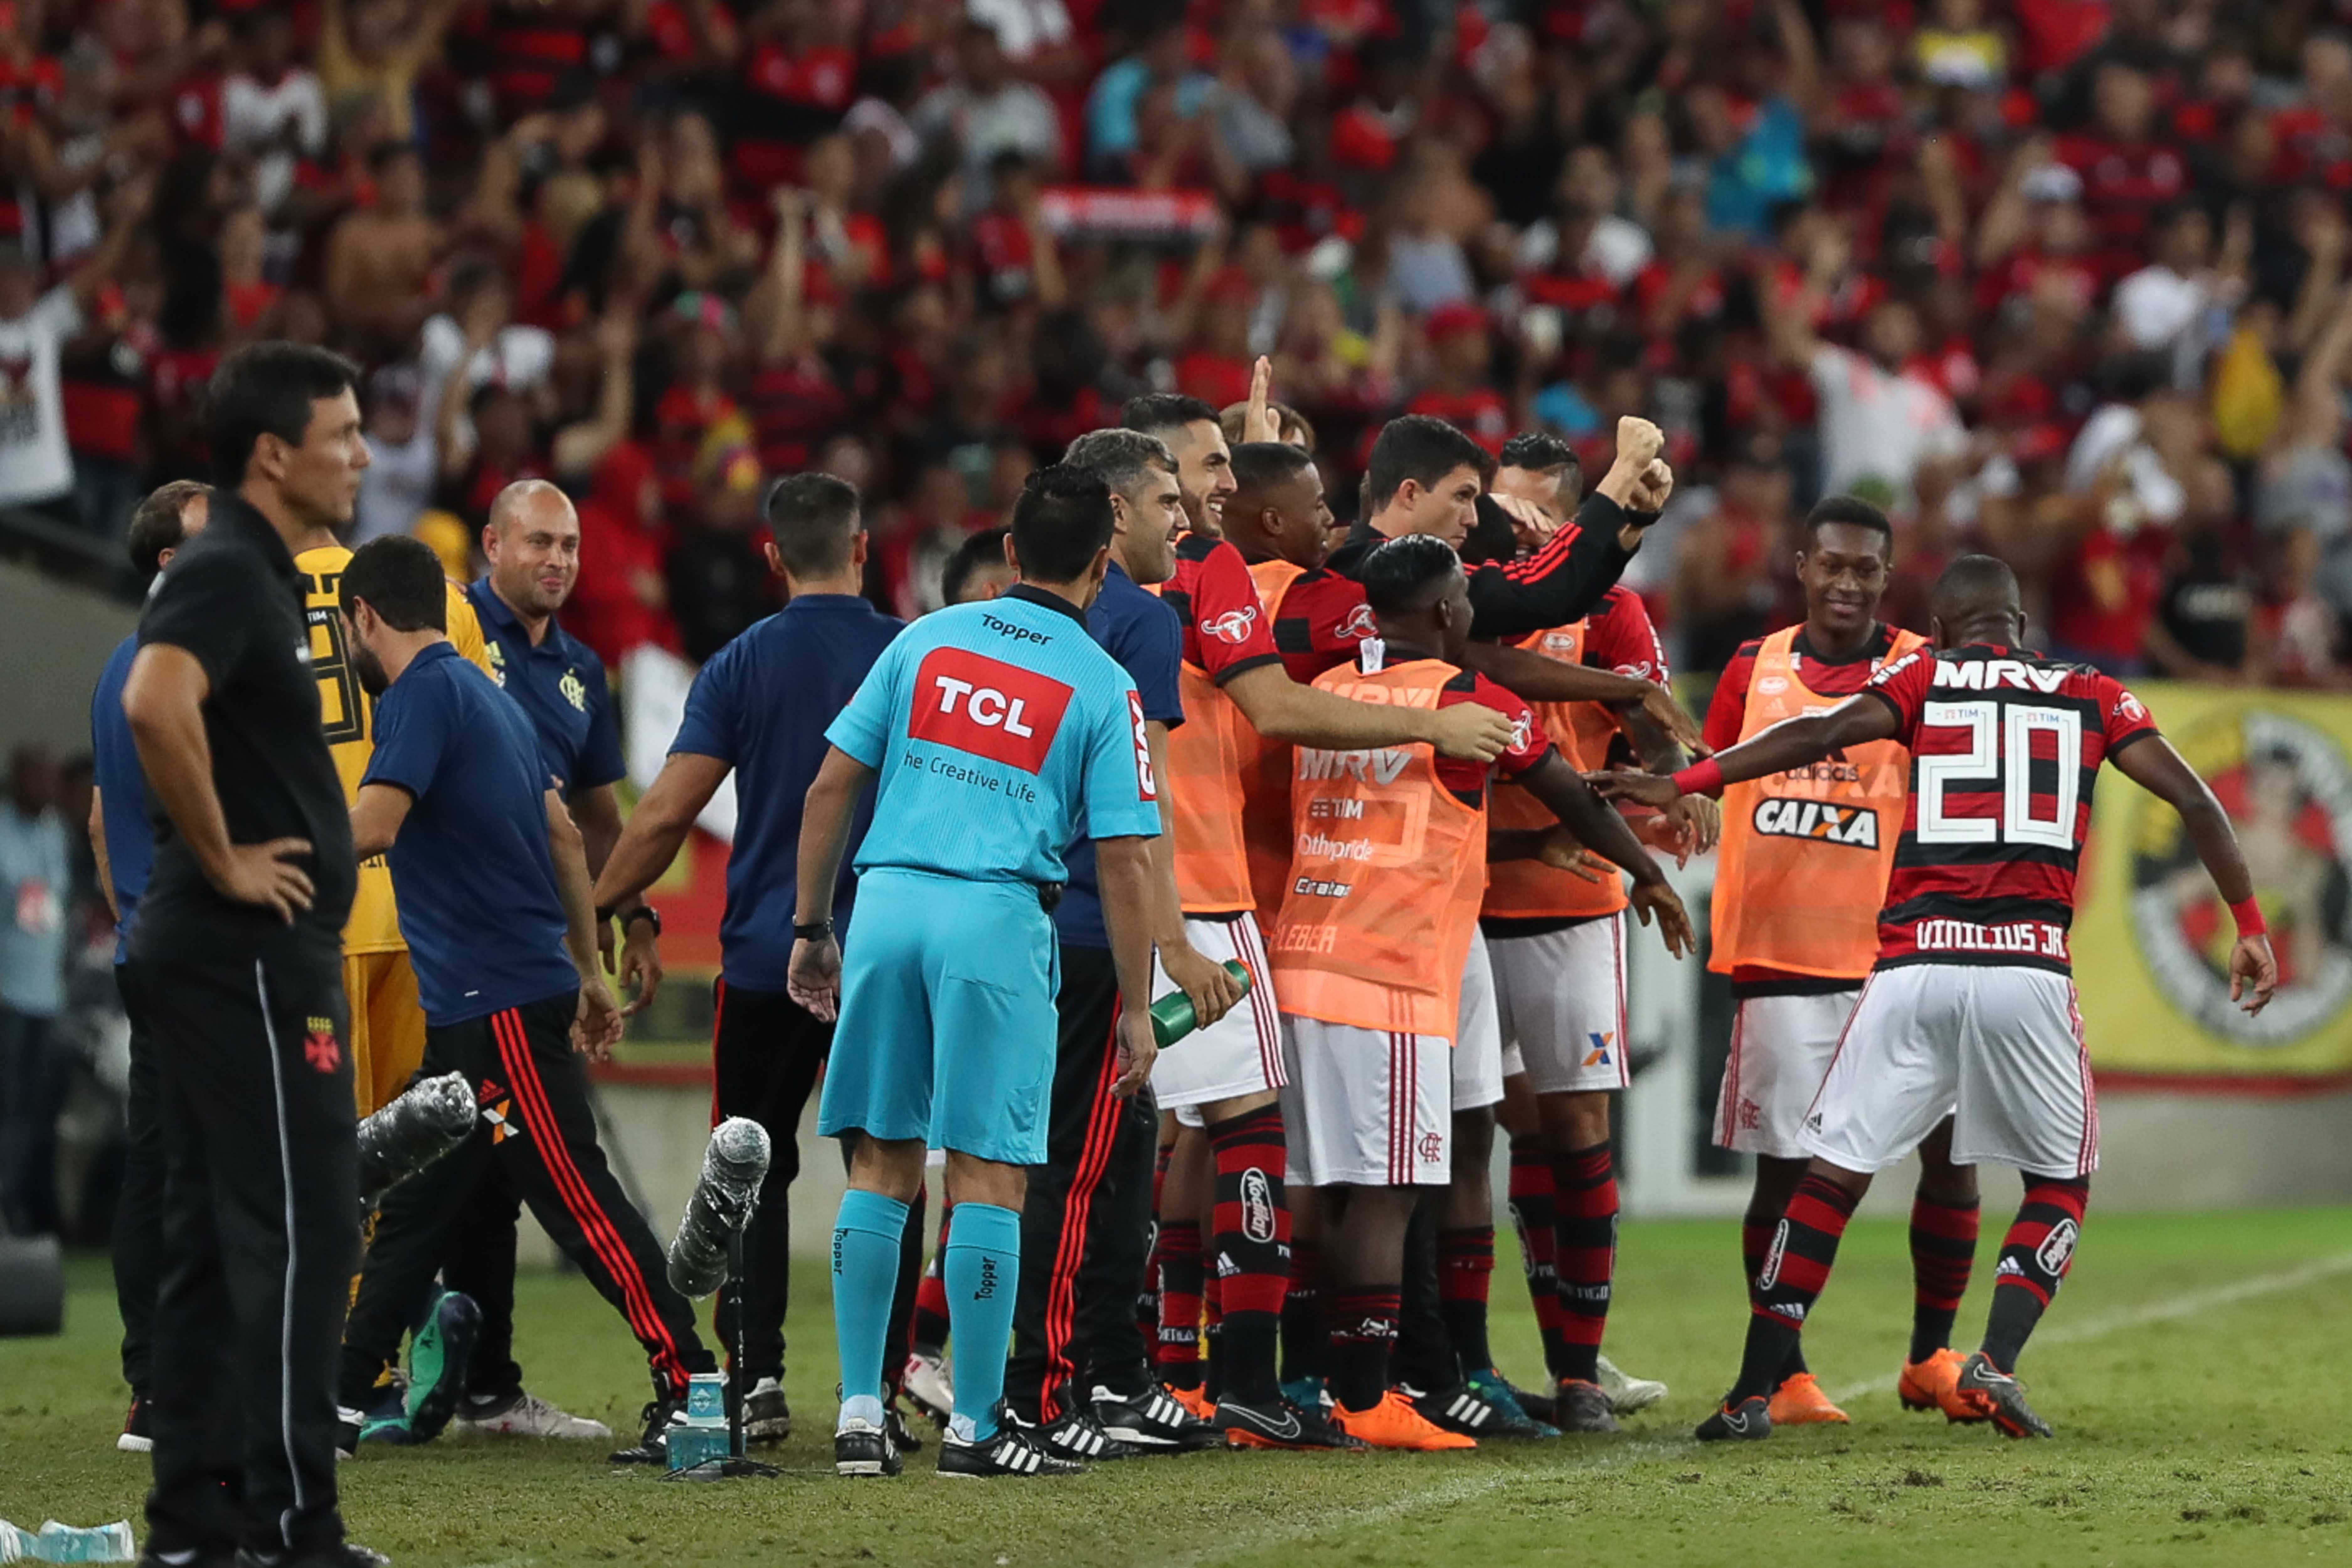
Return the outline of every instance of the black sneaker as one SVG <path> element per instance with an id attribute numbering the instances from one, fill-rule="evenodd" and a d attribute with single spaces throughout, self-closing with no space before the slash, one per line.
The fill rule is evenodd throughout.
<path id="1" fill-rule="evenodd" d="M 1734 1405 L 1727 1403 L 1720 1406 L 1697 1426 L 1694 1436 L 1701 1442 L 1730 1440 L 1755 1441 L 1769 1438 L 1772 1429 L 1768 1400 L 1763 1395 L 1752 1395 Z"/>
<path id="2" fill-rule="evenodd" d="M 1140 1458 L 1143 1449 L 1111 1436 L 1091 1412 L 1074 1408 L 1039 1433 L 1034 1428 L 1024 1427 L 1034 1436 L 1039 1436 L 1049 1450 L 1059 1457 L 1082 1463 L 1103 1462 Z"/>
<path id="3" fill-rule="evenodd" d="M 1475 1438 L 1503 1436 L 1498 1410 L 1459 1382 L 1450 1387 L 1426 1393 L 1401 1384 L 1398 1390 L 1423 1418 L 1444 1430 Z"/>
<path id="4" fill-rule="evenodd" d="M 1982 1351 L 1970 1354 L 1964 1363 L 1957 1382 L 1957 1394 L 2009 1437 L 2053 1437 L 2053 1426 L 2031 1408 L 2025 1398 L 2025 1386 L 2013 1374 L 2001 1373 Z"/>
<path id="5" fill-rule="evenodd" d="M 903 1457 L 890 1437 L 887 1423 L 877 1426 L 862 1418 L 845 1417 L 834 1436 L 835 1474 L 845 1477 L 896 1477 L 903 1471 Z"/>
<path id="6" fill-rule="evenodd" d="M 460 1292 L 445 1292 L 439 1296 L 411 1339 L 409 1384 L 406 1398 L 404 1442 L 419 1445 L 438 1436 L 457 1412 L 466 1394 L 467 1371 L 480 1329 L 481 1314 L 474 1300 Z M 373 1435 L 362 1432 L 363 1441 Z"/>
<path id="7" fill-rule="evenodd" d="M 391 1558 L 365 1547 L 347 1541 L 331 1545 L 281 1552 L 266 1552 L 248 1548 L 239 1551 L 234 1560 L 235 1568 L 390 1568 Z"/>
<path id="8" fill-rule="evenodd" d="M 1034 1436 L 1014 1424 L 1006 1407 L 1001 1402 L 994 1412 L 998 1430 L 989 1437 L 968 1441 L 960 1435 L 953 1421 L 942 1436 L 938 1468 L 940 1475 L 974 1478 L 1066 1476 L 1084 1473 L 1086 1466 L 1053 1454 Z"/>
<path id="9" fill-rule="evenodd" d="M 136 1560 L 134 1568 L 236 1568 L 237 1554 L 234 1549 L 209 1551 L 198 1549 L 170 1552 L 159 1552 L 151 1545 Z"/>
<path id="10" fill-rule="evenodd" d="M 119 1451 L 129 1453 L 149 1453 L 153 1447 L 151 1426 L 151 1403 L 143 1396 L 134 1393 L 115 1445 Z"/>
<path id="11" fill-rule="evenodd" d="M 1147 1454 L 1190 1453 L 1222 1446 L 1225 1439 L 1220 1431 L 1193 1415 L 1154 1383 L 1139 1394 L 1120 1394 L 1100 1384 L 1092 1389 L 1090 1402 L 1094 1417 L 1108 1436 Z"/>
<path id="12" fill-rule="evenodd" d="M 613 1452 L 608 1458 L 611 1463 L 667 1466 L 667 1432 L 674 1426 L 684 1425 L 686 1402 L 682 1396 L 666 1397 L 647 1403 L 643 1411 L 644 1436 L 640 1445 Z"/>
<path id="13" fill-rule="evenodd" d="M 1227 1399 L 1218 1403 L 1211 1425 L 1230 1447 L 1249 1448 L 1361 1451 L 1367 1445 L 1333 1425 L 1319 1409 L 1311 1412 L 1279 1396 L 1272 1402 L 1248 1403 Z"/>
<path id="14" fill-rule="evenodd" d="M 784 1393 L 776 1378 L 761 1377 L 752 1387 L 744 1402 L 742 1412 L 743 1435 L 747 1442 L 773 1443 L 789 1439 L 792 1428 L 792 1417 Z"/>
<path id="15" fill-rule="evenodd" d="M 1560 1379 L 1555 1386 L 1553 1401 L 1553 1423 L 1559 1432 L 1580 1434 L 1613 1434 L 1622 1430 L 1610 1394 L 1599 1384 L 1578 1379 Z"/>
<path id="16" fill-rule="evenodd" d="M 1524 1413 L 1537 1422 L 1556 1426 L 1556 1400 L 1552 1392 L 1523 1388 L 1506 1380 L 1505 1385 Z"/>
<path id="17" fill-rule="evenodd" d="M 894 1400 L 886 1405 L 884 1427 L 894 1446 L 901 1455 L 921 1452 L 924 1447 L 922 1439 L 916 1436 L 906 1423 L 902 1413 Z"/>

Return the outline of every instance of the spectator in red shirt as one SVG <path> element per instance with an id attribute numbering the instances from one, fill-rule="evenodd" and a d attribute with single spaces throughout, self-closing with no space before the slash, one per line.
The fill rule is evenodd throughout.
<path id="1" fill-rule="evenodd" d="M 2158 138 L 2156 87 L 2147 74 L 2118 58 L 2099 65 L 2093 79 L 2094 122 L 2082 133 L 2059 138 L 2055 153 L 2082 180 L 2084 206 L 2099 245 L 2099 267 L 2103 280 L 2111 283 L 2135 268 L 2143 259 L 2150 218 L 2158 208 L 2185 194 L 2189 169 L 2181 151 Z"/>
<path id="2" fill-rule="evenodd" d="M 1492 349 L 1486 313 L 1474 306 L 1452 303 L 1432 312 L 1423 326 L 1429 347 L 1430 373 L 1421 392 L 1406 403 L 1404 413 L 1433 415 L 1464 430 L 1489 452 L 1498 456 L 1514 426 L 1511 412 L 1489 382 Z"/>

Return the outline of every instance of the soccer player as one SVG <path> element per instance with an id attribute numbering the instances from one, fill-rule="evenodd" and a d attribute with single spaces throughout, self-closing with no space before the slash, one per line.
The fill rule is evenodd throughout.
<path id="1" fill-rule="evenodd" d="M 1148 721 L 1170 826 L 1160 854 L 1172 853 L 1173 928 L 1156 932 L 1164 973 L 1175 982 L 1177 956 L 1193 952 L 1241 963 L 1253 977 L 1245 1003 L 1206 1023 L 1159 1068 L 1152 1089 L 1159 1104 L 1192 1129 L 1175 1142 L 1162 1198 L 1162 1268 L 1192 1269 L 1186 1289 L 1163 1298 L 1161 1345 L 1177 1344 L 1212 1262 L 1221 1292 L 1221 1384 L 1212 1424 L 1244 1446 L 1349 1447 L 1314 1411 L 1286 1405 L 1276 1382 L 1277 1322 L 1288 1272 L 1284 1131 L 1276 1095 L 1282 1079 L 1279 1028 L 1241 832 L 1241 773 L 1265 741 L 1345 749 L 1427 742 L 1444 754 L 1483 763 L 1508 741 L 1508 723 L 1478 709 L 1429 710 L 1346 701 L 1295 682 L 1284 668 L 1248 566 L 1230 542 L 1198 532 L 1171 536 L 1181 478 L 1165 447 L 1151 437 L 1123 430 L 1097 432 L 1074 442 L 1065 460 L 1102 475 L 1122 510 L 1113 553 L 1137 583 L 1162 581 L 1161 605 L 1175 610 L 1180 627 L 1181 727 Z M 1198 1362 L 1177 1391 L 1200 1395 Z M 1208 1254 L 1202 1256 L 1200 1218 L 1208 1216 Z"/>
<path id="2" fill-rule="evenodd" d="M 528 1203 L 535 1218 L 627 1322 L 647 1354 L 654 1387 L 642 1443 L 614 1459 L 660 1463 L 672 1420 L 682 1416 L 688 1376 L 717 1365 L 696 1335 L 690 1305 L 669 1285 L 661 1247 L 605 1164 L 580 1054 L 605 1058 L 623 1024 L 594 948 L 591 889 L 578 831 L 553 786 L 534 727 L 486 674 L 457 657 L 446 634 L 447 599 L 436 556 L 414 538 L 389 535 L 364 545 L 343 568 L 338 587 L 353 679 L 374 699 L 374 748 L 350 819 L 359 854 L 388 858 L 427 1026 L 425 1073 L 460 1072 L 473 1089 L 481 1115 L 463 1144 L 386 1194 L 343 1341 L 340 1390 L 346 1407 L 362 1404 L 395 1350 L 410 1310 L 441 1264 L 451 1231 L 494 1175 Z"/>
<path id="3" fill-rule="evenodd" d="M 1033 1476 L 1076 1470 L 1009 1419 L 999 1398 L 1021 1265 L 1025 1171 L 1045 1160 L 1055 1066 L 1055 947 L 1049 912 L 1067 873 L 1061 850 L 1082 833 L 1094 840 L 1120 1008 L 1107 1073 L 1122 1097 L 1142 1089 L 1157 1052 L 1150 1025 L 1151 839 L 1160 830 L 1157 788 L 1135 684 L 1087 633 L 1084 618 L 1108 572 L 1114 518 L 1108 490 L 1094 477 L 1058 465 L 1033 473 L 1013 513 L 1010 550 L 1020 581 L 1001 599 L 941 611 L 911 626 L 889 647 L 827 734 L 832 747 L 809 794 L 801 837 L 789 991 L 820 1017 L 840 1013 L 818 1119 L 824 1134 L 861 1133 L 833 1238 L 834 1294 L 843 1400 L 834 1447 L 842 1475 L 898 1474 L 904 1463 L 887 1429 L 881 1398 L 885 1342 L 909 1199 L 921 1182 L 926 1144 L 944 1147 L 955 1221 L 944 1269 L 960 1366 L 939 1465 L 943 1474 Z M 858 853 L 860 934 L 845 957 L 833 934 L 832 898 L 856 799 L 872 784 L 875 816 Z"/>
<path id="4" fill-rule="evenodd" d="M 139 641 L 134 630 L 111 653 L 93 693 L 91 710 L 93 782 L 89 832 L 100 887 L 116 921 L 115 976 L 130 1033 L 124 1165 L 110 1241 L 118 1305 L 122 1324 L 121 1365 L 132 1395 L 116 1447 L 126 1453 L 152 1451 L 152 1410 L 147 1397 L 153 1319 L 162 1257 L 163 1152 L 152 1032 L 129 942 L 131 921 L 152 867 L 153 834 L 146 815 L 145 788 L 121 698 Z M 196 480 L 175 480 L 157 489 L 134 510 L 128 535 L 128 551 L 142 582 L 152 582 L 184 543 L 202 531 L 209 513 L 209 487 Z"/>
<path id="5" fill-rule="evenodd" d="M 2096 771 L 2106 762 L 2174 808 L 2239 930 L 2227 966 L 2232 999 L 2258 1012 L 2274 992 L 2278 970 L 2227 813 L 2158 731 L 2140 701 L 2107 675 L 2024 651 L 2018 584 L 2009 566 L 1989 556 L 1958 558 L 1937 582 L 1931 605 L 1933 643 L 1877 672 L 1864 691 L 1824 713 L 1795 717 L 1671 778 L 1619 773 L 1602 781 L 1608 793 L 1653 805 L 1815 764 L 1874 742 L 1895 741 L 1910 751 L 1910 792 L 1879 924 L 1878 957 L 1798 1135 L 1811 1163 L 1776 1224 L 1754 1282 L 1746 1349 L 1736 1384 L 1696 1434 L 1703 1440 L 1768 1437 L 1769 1394 L 1829 1275 L 1842 1233 L 1874 1173 L 1900 1161 L 1950 1115 L 1952 1162 L 2008 1163 L 2023 1173 L 2024 1200 L 2004 1242 L 1985 1339 L 1958 1372 L 1956 1398 L 2011 1436 L 2051 1435 L 2014 1373 L 2021 1350 L 2074 1261 L 2097 1149 L 2097 1119 L 2066 944 Z"/>
<path id="6" fill-rule="evenodd" d="M 941 593 L 944 605 L 950 606 L 1000 597 L 1015 581 L 1003 548 L 1008 529 L 997 527 L 979 531 L 965 541 L 950 559 L 941 571 Z"/>
<path id="7" fill-rule="evenodd" d="M 121 700 L 157 825 L 156 852 L 131 941 L 152 1032 L 166 1163 L 162 1278 L 152 1352 L 155 1483 L 148 1500 L 149 1555 L 169 1561 L 226 1556 L 241 1544 L 262 1562 L 354 1568 L 384 1559 L 346 1542 L 337 1504 L 333 1362 L 356 1246 L 357 1170 L 339 943 L 355 883 L 349 816 L 320 720 L 292 545 L 315 526 L 348 521 L 367 459 L 350 363 L 313 347 L 267 342 L 237 350 L 215 373 L 205 416 L 215 480 L 205 532 L 182 549 L 149 595 Z"/>
<path id="8" fill-rule="evenodd" d="M 1463 1017 L 1460 999 L 1487 868 L 1487 764 L 1447 762 L 1423 746 L 1297 751 L 1292 800 L 1296 843 L 1292 879 L 1270 945 L 1284 1018 L 1289 1084 L 1282 1090 L 1294 1180 L 1318 1188 L 1338 1216 L 1330 1233 L 1330 1374 L 1339 1426 L 1371 1446 L 1418 1448 L 1472 1447 L 1475 1440 L 1437 1427 L 1390 1386 L 1388 1360 L 1399 1312 L 1405 1229 L 1422 1188 L 1449 1181 L 1450 1053 Z M 1380 637 L 1315 683 L 1326 691 L 1427 710 L 1477 703 L 1512 720 L 1513 743 L 1494 766 L 1524 781 L 1570 833 L 1634 873 L 1636 910 L 1656 918 L 1675 952 L 1691 940 L 1680 903 L 1621 817 L 1602 805 L 1548 741 L 1525 703 L 1459 665 L 1472 626 L 1466 576 L 1451 547 L 1437 540 L 1406 539 L 1369 553 L 1361 570 Z"/>
<path id="9" fill-rule="evenodd" d="M 1878 952 L 1877 915 L 1895 854 L 1909 770 L 1905 750 L 1892 740 L 1848 749 L 1843 758 L 1736 785 L 1726 792 L 1726 824 L 1716 882 L 1711 969 L 1730 975 L 1737 1011 L 1713 1133 L 1718 1145 L 1757 1157 L 1757 1173 L 1742 1229 L 1743 1270 L 1752 1285 L 1777 1222 L 1806 1171 L 1801 1129 Z M 1807 613 L 1801 625 L 1742 645 L 1719 679 L 1707 717 L 1706 744 L 1719 752 L 1783 721 L 1851 697 L 1926 640 L 1874 618 L 1891 565 L 1892 529 L 1879 509 L 1850 497 L 1830 497 L 1809 514 L 1795 566 Z M 1973 1420 L 1953 1396 L 1961 1359 L 1948 1341 L 1971 1269 L 1979 1218 L 1975 1169 L 1950 1162 L 1951 1122 L 1947 1119 L 1924 1139 L 1909 1231 L 1916 1289 L 1913 1337 L 1897 1385 L 1904 1405 Z M 1845 1420 L 1804 1365 L 1801 1342 L 1769 1405 L 1775 1426 Z"/>
<path id="10" fill-rule="evenodd" d="M 1178 394 L 1149 394 L 1129 399 L 1121 410 L 1121 428 L 1158 437 L 1176 458 L 1183 512 L 1189 531 L 1213 538 L 1223 537 L 1223 515 L 1234 488 L 1230 449 L 1217 409 L 1203 400 Z"/>
<path id="11" fill-rule="evenodd" d="M 597 907 L 610 907 L 640 893 L 667 869 L 719 786 L 732 774 L 737 809 L 720 929 L 721 971 L 714 991 L 714 1116 L 747 1116 L 768 1129 L 774 1152 L 745 1242 L 744 1315 L 745 1435 L 764 1441 L 790 1436 L 790 1415 L 782 1386 L 790 1267 L 789 1193 L 800 1167 L 797 1134 L 803 1107 L 832 1046 L 835 1027 L 793 1000 L 785 988 L 803 803 L 828 749 L 824 734 L 904 624 L 874 609 L 859 594 L 867 546 L 858 494 L 846 481 L 814 472 L 778 480 L 764 503 L 770 528 L 769 562 L 786 585 L 787 605 L 730 643 L 698 671 L 664 769 L 633 811 L 595 884 Z M 845 873 L 834 894 L 835 922 L 845 936 L 854 909 L 856 879 Z M 871 798 L 860 798 L 850 824 L 852 855 L 870 818 Z M 737 1343 L 732 1321 L 719 1323 L 722 1341 Z"/>

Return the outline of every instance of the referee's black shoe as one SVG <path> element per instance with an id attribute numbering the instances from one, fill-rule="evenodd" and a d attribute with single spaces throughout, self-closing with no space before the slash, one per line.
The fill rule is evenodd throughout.
<path id="1" fill-rule="evenodd" d="M 392 1560 L 383 1554 L 347 1541 L 331 1545 L 281 1552 L 266 1552 L 248 1548 L 240 1550 L 234 1560 L 235 1568 L 390 1568 Z"/>
<path id="2" fill-rule="evenodd" d="M 644 1435 L 640 1445 L 613 1452 L 608 1456 L 610 1463 L 667 1466 L 668 1435 L 671 1427 L 684 1424 L 686 1405 L 683 1396 L 656 1398 L 643 1408 Z"/>
<path id="3" fill-rule="evenodd" d="M 845 1417 L 833 1437 L 836 1474 L 845 1477 L 894 1477 L 903 1473 L 904 1458 L 890 1432 L 887 1416 L 879 1426 L 858 1417 Z"/>

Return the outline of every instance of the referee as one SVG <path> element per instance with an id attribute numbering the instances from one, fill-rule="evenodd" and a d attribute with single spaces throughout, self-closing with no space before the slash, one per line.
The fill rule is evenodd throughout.
<path id="1" fill-rule="evenodd" d="M 767 497 L 770 563 L 787 588 L 788 605 L 726 645 L 698 671 L 664 769 L 637 804 L 599 875 L 593 898 L 601 910 L 635 898 L 668 868 L 701 812 L 732 773 L 737 807 L 720 931 L 722 969 L 715 988 L 713 1061 L 716 1116 L 751 1118 L 768 1130 L 774 1155 L 746 1236 L 742 1384 L 746 1436 L 767 1442 L 790 1436 L 790 1414 L 782 1384 L 790 1269 L 790 1188 L 801 1167 L 797 1136 L 803 1110 L 832 1046 L 835 1029 L 786 994 L 803 801 L 829 749 L 824 733 L 904 625 L 859 596 L 867 548 L 856 489 L 838 478 L 812 473 L 780 479 Z M 834 893 L 834 921 L 846 936 L 856 882 L 845 868 Z M 859 796 L 846 847 L 853 858 L 872 816 L 872 795 Z M 736 1335 L 722 1309 L 719 1335 L 731 1345 Z"/>
<path id="2" fill-rule="evenodd" d="M 1157 791 L 1134 682 L 1088 636 L 1083 615 L 1103 584 L 1114 520 L 1108 490 L 1097 478 L 1055 466 L 1032 475 L 1013 510 L 1009 552 L 1020 580 L 1003 598 L 937 612 L 898 637 L 827 733 L 833 745 L 808 795 L 799 856 L 790 994 L 822 1017 L 840 1009 L 839 1029 L 821 1101 L 819 1127 L 826 1135 L 861 1134 L 833 1238 L 834 1291 L 843 1394 L 835 1459 L 842 1475 L 896 1474 L 902 1466 L 881 1405 L 884 1345 L 910 1199 L 920 1186 L 927 1144 L 944 1148 L 954 1219 L 943 1268 L 960 1367 L 939 1463 L 943 1474 L 1032 1476 L 1076 1470 L 1006 1417 L 1000 1397 L 1020 1270 L 1026 1167 L 1043 1162 L 1055 1054 L 1055 946 L 1050 911 L 1066 876 L 1061 849 L 1082 832 L 1094 838 L 1112 954 L 1127 1007 L 1117 1026 L 1119 1090 L 1140 1089 L 1156 1055 L 1147 1011 L 1151 975 L 1150 840 L 1160 833 Z M 832 934 L 833 896 L 856 802 L 872 784 L 875 816 L 858 855 L 860 921 L 845 961 Z"/>
<path id="3" fill-rule="evenodd" d="M 387 1561 L 345 1542 L 337 1502 L 333 1373 L 347 1287 L 358 1249 L 354 1115 L 340 942 L 357 879 L 350 821 L 325 735 L 291 544 L 311 529 L 349 521 L 367 458 L 350 363 L 314 347 L 265 342 L 231 353 L 213 377 L 205 424 L 216 482 L 205 531 L 177 554 L 148 598 L 122 701 L 160 829 L 131 942 L 154 1033 L 166 1170 L 163 1273 L 152 1347 L 153 1468 L 148 1556 L 161 1562 L 221 1560 L 241 1544 L 261 1564 L 356 1565 Z"/>

